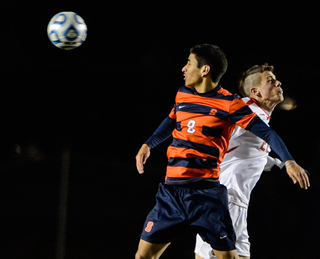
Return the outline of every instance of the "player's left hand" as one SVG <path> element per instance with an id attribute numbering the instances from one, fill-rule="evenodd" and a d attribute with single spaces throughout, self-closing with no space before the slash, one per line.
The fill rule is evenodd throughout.
<path id="1" fill-rule="evenodd" d="M 308 189 L 310 186 L 309 178 L 307 173 L 306 170 L 305 170 L 295 162 L 293 161 L 288 160 L 285 164 L 289 166 L 286 167 L 286 170 L 289 176 L 292 180 L 294 184 L 299 183 L 300 187 L 304 189 Z M 292 162 L 294 163 L 289 163 Z"/>

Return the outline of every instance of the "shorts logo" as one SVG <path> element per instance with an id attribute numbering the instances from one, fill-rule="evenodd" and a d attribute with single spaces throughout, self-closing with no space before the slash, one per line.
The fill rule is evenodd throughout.
<path id="1" fill-rule="evenodd" d="M 151 231 L 154 224 L 152 221 L 149 221 L 147 224 L 146 228 L 145 229 L 146 232 L 150 232 Z"/>

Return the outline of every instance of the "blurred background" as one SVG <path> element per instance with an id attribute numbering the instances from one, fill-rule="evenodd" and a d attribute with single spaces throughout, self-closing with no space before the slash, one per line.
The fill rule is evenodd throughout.
<path id="1" fill-rule="evenodd" d="M 223 1 L 182 2 L 174 1 L 131 2 L 109 1 L 13 1 L 1 1 L 1 30 L 0 53 L 1 60 L 0 131 L 1 237 L 1 258 L 9 259 L 22 258 L 134 258 L 145 217 L 154 205 L 158 183 L 164 180 L 166 163 L 166 148 L 170 143 L 170 139 L 154 149 L 148 161 L 144 175 L 139 175 L 135 167 L 135 156 L 142 143 L 149 137 L 171 110 L 177 89 L 184 84 L 181 68 L 186 64 L 190 46 L 200 43 L 212 43 L 221 47 L 227 55 L 229 67 L 221 82 L 222 86 L 232 92 L 237 92 L 236 81 L 241 72 L 256 64 L 269 63 L 275 67 L 275 74 L 282 83 L 285 94 L 297 101 L 297 108 L 290 111 L 275 109 L 270 125 L 282 138 L 297 161 L 311 173 L 311 188 L 306 191 L 293 184 L 283 171 L 264 172 L 252 194 L 248 218 L 252 258 L 296 259 L 317 258 L 316 251 L 320 243 L 319 162 L 320 156 L 320 142 L 318 138 L 319 54 L 319 18 L 316 5 L 303 2 L 257 2 L 253 5 L 241 1 L 234 3 Z M 88 27 L 87 41 L 80 48 L 68 51 L 58 49 L 48 40 L 46 29 L 51 18 L 60 11 L 72 11 L 78 13 L 85 21 Z M 189 234 L 174 242 L 161 258 L 193 258 L 194 235 Z"/>

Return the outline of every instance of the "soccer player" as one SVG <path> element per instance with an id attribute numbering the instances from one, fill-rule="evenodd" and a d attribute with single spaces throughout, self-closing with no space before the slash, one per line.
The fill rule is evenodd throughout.
<path id="1" fill-rule="evenodd" d="M 235 236 L 228 208 L 227 188 L 219 183 L 220 165 L 228 147 L 229 137 L 235 125 L 250 131 L 266 141 L 285 163 L 289 176 L 303 188 L 308 188 L 309 180 L 305 171 L 294 160 L 278 135 L 271 129 L 249 108 L 245 102 L 236 95 L 232 95 L 218 84 L 220 79 L 227 69 L 227 60 L 225 55 L 219 47 L 208 44 L 201 44 L 191 48 L 187 64 L 181 69 L 184 75 L 185 83 L 177 92 L 175 105 L 168 116 L 154 133 L 142 146 L 136 156 L 136 165 L 139 173 L 144 173 L 144 165 L 150 154 L 151 149 L 172 135 L 173 140 L 167 151 L 168 159 L 165 182 L 160 184 L 156 198 L 156 204 L 147 217 L 143 229 L 135 258 L 159 258 L 174 238 L 191 229 L 195 229 L 200 235 L 203 240 L 209 243 L 218 259 L 225 258 L 239 258 L 235 248 Z"/>
<path id="2" fill-rule="evenodd" d="M 220 167 L 221 172 L 220 177 L 220 183 L 226 186 L 228 190 L 229 204 L 229 209 L 237 239 L 236 240 L 236 249 L 240 257 L 250 259 L 250 243 L 248 238 L 247 225 L 247 213 L 250 195 L 261 175 L 264 170 L 270 170 L 274 164 L 281 168 L 283 167 L 283 163 L 278 159 L 267 156 L 270 151 L 269 145 L 264 141 L 251 133 L 237 126 L 234 130 L 231 136 L 228 150 Z M 273 73 L 274 67 L 265 64 L 261 66 L 256 65 L 245 72 L 239 82 L 239 90 L 243 97 L 242 100 L 247 103 L 253 112 L 254 112 L 268 125 L 272 113 L 277 104 L 283 101 L 283 91 L 281 87 L 281 83 Z M 212 249 L 208 243 L 203 241 L 199 234 L 197 238 L 195 251 L 196 255 L 196 259 L 202 258 L 207 259 L 215 258 L 212 252 Z"/>

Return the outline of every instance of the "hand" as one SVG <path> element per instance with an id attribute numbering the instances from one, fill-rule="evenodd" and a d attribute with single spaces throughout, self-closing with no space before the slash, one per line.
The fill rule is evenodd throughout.
<path id="1" fill-rule="evenodd" d="M 139 173 L 139 174 L 143 174 L 144 172 L 144 165 L 146 162 L 146 161 L 150 155 L 150 149 L 148 145 L 144 144 L 143 144 L 138 152 L 136 156 L 136 166 Z"/>
<path id="2" fill-rule="evenodd" d="M 310 186 L 309 178 L 305 170 L 296 163 L 294 162 L 286 167 L 286 170 L 289 176 L 292 180 L 295 185 L 298 181 L 301 188 L 308 189 Z M 285 164 L 287 165 L 288 164 L 293 161 L 288 160 Z"/>

